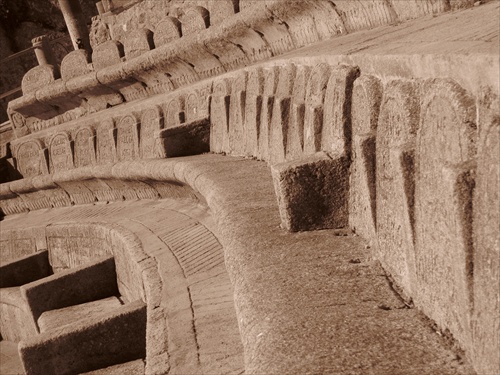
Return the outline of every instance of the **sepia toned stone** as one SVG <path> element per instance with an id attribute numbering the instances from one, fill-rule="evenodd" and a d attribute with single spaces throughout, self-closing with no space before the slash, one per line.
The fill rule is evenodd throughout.
<path id="1" fill-rule="evenodd" d="M 153 34 L 151 30 L 145 28 L 142 28 L 131 31 L 125 38 L 124 43 L 124 53 L 127 59 L 127 60 L 132 59 L 141 55 L 151 50 L 155 47 L 153 39 Z"/>
<path id="2" fill-rule="evenodd" d="M 228 135 L 229 139 L 229 147 L 228 151 L 233 155 L 243 156 L 245 146 L 244 141 L 245 115 L 246 90 L 247 84 L 247 71 L 243 71 L 234 77 L 232 82 L 230 103 L 229 112 L 229 131 Z"/>
<path id="3" fill-rule="evenodd" d="M 500 212 L 498 208 L 500 185 L 500 174 L 498 164 L 500 157 L 500 119 L 497 117 L 484 124 L 480 132 L 478 148 L 476 186 L 474 193 L 474 209 L 473 228 L 475 236 L 473 261 L 474 267 L 473 283 L 474 299 L 474 308 L 472 318 L 472 331 L 474 350 L 474 355 L 480 361 L 478 373 L 494 373 L 500 366 L 500 359 L 495 355 L 500 349 L 498 334 L 500 330 L 500 322 L 498 318 L 498 312 L 500 308 L 500 246 L 500 233 L 497 226 L 500 221 Z"/>
<path id="4" fill-rule="evenodd" d="M 184 105 L 184 101 L 182 96 L 178 95 L 170 100 L 167 105 L 165 111 L 166 114 L 165 119 L 165 128 L 173 127 L 177 126 L 185 122 Z"/>
<path id="5" fill-rule="evenodd" d="M 227 79 L 221 79 L 214 81 L 212 95 L 210 105 L 210 150 L 217 153 L 226 152 L 229 147 L 229 135 L 228 133 L 229 129 L 230 98 L 231 88 L 230 86 L 231 82 Z"/>
<path id="6" fill-rule="evenodd" d="M 269 160 L 269 155 L 270 129 L 274 104 L 276 89 L 278 84 L 279 74 L 279 68 L 275 66 L 273 67 L 264 69 L 264 88 L 262 100 L 262 106 L 260 122 L 259 137 L 259 148 L 257 156 L 260 159 L 265 160 Z"/>
<path id="7" fill-rule="evenodd" d="M 311 73 L 311 67 L 306 65 L 298 65 L 295 77 L 293 83 L 292 101 L 290 111 L 288 131 L 287 135 L 286 160 L 293 160 L 299 158 L 303 152 L 304 139 L 305 101 L 307 84 Z"/>
<path id="8" fill-rule="evenodd" d="M 86 75 L 92 71 L 90 67 L 89 61 L 89 57 L 88 52 L 82 49 L 81 49 L 70 52 L 63 59 L 61 63 L 61 76 L 64 81 L 67 81 L 73 78 Z"/>
<path id="9" fill-rule="evenodd" d="M 208 10 L 200 6 L 194 6 L 196 7 L 191 7 L 185 10 L 184 14 L 181 20 L 182 24 L 182 36 L 186 36 L 194 34 L 204 30 L 210 26 L 210 18 Z"/>
<path id="10" fill-rule="evenodd" d="M 48 173 L 48 157 L 46 149 L 43 146 L 42 142 L 37 140 L 30 140 L 20 144 L 17 149 L 15 157 L 17 164 L 17 168 L 23 177 L 28 177 L 36 176 Z"/>
<path id="11" fill-rule="evenodd" d="M 28 71 L 23 77 L 21 85 L 22 91 L 24 95 L 34 92 L 39 89 L 47 86 L 54 82 L 58 78 L 58 73 L 55 67 L 51 65 L 41 65 L 33 68 Z"/>
<path id="12" fill-rule="evenodd" d="M 323 123 L 324 111 L 323 107 L 325 94 L 330 73 L 330 66 L 323 63 L 313 67 L 306 89 L 306 97 L 304 121 L 304 154 L 312 154 L 320 150 L 321 146 L 321 137 L 323 130 Z"/>
<path id="13" fill-rule="evenodd" d="M 262 68 L 258 67 L 256 68 L 252 68 L 248 73 L 247 87 L 245 105 L 245 125 L 244 129 L 245 151 L 245 155 L 250 156 L 255 156 L 258 154 L 259 142 L 259 137 L 262 103 L 262 98 L 264 87 L 264 76 Z"/>
<path id="14" fill-rule="evenodd" d="M 339 67 L 332 69 L 326 90 L 324 99 L 323 124 L 321 139 L 321 149 L 332 154 L 350 156 L 351 132 L 351 100 L 353 84 L 354 80 L 359 76 L 359 68 L 345 65 Z"/>
<path id="15" fill-rule="evenodd" d="M 153 158 L 158 156 L 158 135 L 159 131 L 163 128 L 163 119 L 161 107 L 157 107 L 159 106 L 144 111 L 141 117 L 141 129 L 140 138 L 141 158 Z"/>
<path id="16" fill-rule="evenodd" d="M 376 238 L 376 132 L 382 96 L 382 86 L 380 80 L 373 76 L 363 75 L 354 82 L 352 94 L 351 122 L 352 130 L 352 159 L 350 179 L 349 212 L 349 225 L 357 234 L 369 241 Z"/>
<path id="17" fill-rule="evenodd" d="M 272 164 L 282 162 L 284 161 L 287 147 L 287 137 L 290 120 L 291 106 L 291 98 L 296 71 L 296 66 L 292 64 L 287 64 L 280 68 L 278 83 L 276 90 L 271 122 L 270 129 L 269 160 Z"/>
<path id="18" fill-rule="evenodd" d="M 72 146 L 68 134 L 63 132 L 57 134 L 52 137 L 49 143 L 49 149 L 50 171 L 52 173 L 64 171 L 69 170 L 73 168 L 73 157 Z"/>
<path id="19" fill-rule="evenodd" d="M 112 121 L 113 120 L 106 120 L 98 125 L 96 132 L 97 142 L 97 163 L 102 164 L 115 163 L 116 147 L 116 130 Z"/>
<path id="20" fill-rule="evenodd" d="M 120 63 L 124 54 L 124 49 L 122 44 L 117 41 L 111 40 L 101 44 L 97 46 L 93 49 L 92 58 L 93 68 L 97 71 L 103 68 Z"/>
<path id="21" fill-rule="evenodd" d="M 119 161 L 130 160 L 134 159 L 139 158 L 139 136 L 138 129 L 139 125 L 134 115 L 127 115 L 120 120 L 117 125 L 117 157 Z"/>
<path id="22" fill-rule="evenodd" d="M 376 224 L 377 236 L 380 252 L 378 256 L 384 265 L 403 288 L 411 292 L 414 276 L 414 187 L 415 183 L 414 166 L 415 139 L 418 126 L 419 111 L 418 90 L 417 83 L 410 81 L 392 81 L 385 88 L 378 121 L 376 145 L 376 197 L 377 207 Z"/>
<path id="23" fill-rule="evenodd" d="M 160 23 L 156 26 L 154 34 L 154 44 L 157 48 L 168 44 L 173 42 L 178 39 L 182 37 L 181 28 L 181 23 L 177 18 L 173 17 L 164 17 Z"/>
<path id="24" fill-rule="evenodd" d="M 96 138 L 93 131 L 90 127 L 86 127 L 77 131 L 74 137 L 74 164 L 76 168 L 87 166 L 95 164 L 96 160 L 95 146 Z"/>
<path id="25" fill-rule="evenodd" d="M 210 1 L 207 3 L 210 16 L 210 25 L 216 25 L 221 23 L 234 15 L 237 8 L 238 1 L 234 0 L 223 0 L 216 2 Z"/>
<path id="26" fill-rule="evenodd" d="M 419 287 L 416 293 L 416 301 L 423 304 L 423 311 L 433 316 L 438 325 L 452 329 L 456 339 L 464 343 L 470 341 L 470 331 L 464 328 L 470 325 L 470 311 L 472 302 L 472 259 L 473 255 L 472 220 L 472 193 L 474 185 L 475 165 L 477 138 L 475 121 L 476 111 L 474 100 L 467 92 L 454 81 L 443 79 L 427 80 L 424 86 L 419 130 L 417 135 L 415 173 L 415 220 L 417 224 L 415 230 L 416 252 L 416 276 Z M 446 307 L 454 305 L 453 313 Z"/>

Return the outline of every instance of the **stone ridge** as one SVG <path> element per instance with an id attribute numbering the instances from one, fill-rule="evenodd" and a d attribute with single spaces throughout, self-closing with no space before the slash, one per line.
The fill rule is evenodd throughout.
<path id="1" fill-rule="evenodd" d="M 362 241 L 352 235 L 342 236 L 336 231 L 305 232 L 284 234 L 279 228 L 279 217 L 271 176 L 267 165 L 258 162 L 214 155 L 131 163 L 121 173 L 121 178 L 129 180 L 150 180 L 177 181 L 188 184 L 202 195 L 213 213 L 224 249 L 227 269 L 234 287 L 236 308 L 245 355 L 245 371 L 249 373 L 341 373 L 346 372 L 363 374 L 369 371 L 376 373 L 427 373 L 460 374 L 473 373 L 472 369 L 455 358 L 455 354 L 444 348 L 439 336 L 424 323 L 415 309 L 409 309 L 389 287 L 383 271 L 374 264 Z M 299 276 L 290 280 L 290 274 Z"/>

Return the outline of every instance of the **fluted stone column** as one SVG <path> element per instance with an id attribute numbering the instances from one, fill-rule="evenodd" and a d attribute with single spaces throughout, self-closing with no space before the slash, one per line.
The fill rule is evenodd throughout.
<path id="1" fill-rule="evenodd" d="M 32 39 L 32 43 L 37 60 L 39 65 L 55 65 L 55 61 L 49 39 L 46 34 Z"/>
<path id="2" fill-rule="evenodd" d="M 90 55 L 92 51 L 90 44 L 88 31 L 79 0 L 58 0 L 62 12 L 75 50 L 78 49 L 85 49 Z"/>

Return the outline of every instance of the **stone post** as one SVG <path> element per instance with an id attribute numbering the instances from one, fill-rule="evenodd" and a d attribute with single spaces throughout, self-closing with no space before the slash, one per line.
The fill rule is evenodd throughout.
<path id="1" fill-rule="evenodd" d="M 104 13 L 105 13 L 105 9 L 103 4 L 102 1 L 100 1 L 96 3 L 97 11 L 98 9 L 98 14 L 100 15 Z"/>
<path id="2" fill-rule="evenodd" d="M 79 0 L 58 0 L 62 12 L 75 50 L 78 49 L 86 49 L 90 56 L 92 52 L 90 44 L 88 31 Z"/>
<path id="3" fill-rule="evenodd" d="M 37 60 L 39 65 L 47 65 L 47 64 L 55 66 L 55 63 L 49 39 L 46 34 L 32 39 L 32 43 Z"/>

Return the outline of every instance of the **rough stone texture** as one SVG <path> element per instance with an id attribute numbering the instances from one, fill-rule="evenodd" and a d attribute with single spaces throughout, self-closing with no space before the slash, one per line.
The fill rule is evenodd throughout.
<path id="1" fill-rule="evenodd" d="M 74 305 L 64 308 L 45 311 L 39 317 L 37 322 L 41 333 L 52 331 L 66 326 L 70 326 L 82 319 L 87 318 L 100 313 L 112 312 L 123 305 L 117 297 L 110 297 L 107 298 L 82 304 Z"/>
<path id="2" fill-rule="evenodd" d="M 69 137 L 67 133 L 61 132 L 63 133 L 58 133 L 53 136 L 49 143 L 49 148 L 50 172 L 53 173 L 72 169 L 74 167 L 73 158 L 73 148 L 70 142 Z"/>
<path id="3" fill-rule="evenodd" d="M 238 75 L 234 77 L 232 83 L 229 110 L 229 117 L 228 144 L 229 148 L 228 151 L 235 155 L 244 156 L 245 143 L 244 142 L 244 129 L 246 125 L 245 111 L 247 80 L 247 71 L 241 71 Z"/>
<path id="4" fill-rule="evenodd" d="M 157 106 L 143 112 L 141 119 L 140 142 L 140 150 L 142 158 L 153 158 L 164 154 L 160 148 L 159 133 L 164 126 L 164 120 L 161 108 Z"/>
<path id="5" fill-rule="evenodd" d="M 412 295 L 412 288 L 416 286 L 413 279 L 415 275 L 415 262 L 414 235 L 415 225 L 414 210 L 415 172 L 414 168 L 415 142 L 419 116 L 419 98 L 418 89 L 415 82 L 409 81 L 391 81 L 385 88 L 378 121 L 376 144 L 376 223 L 378 246 L 378 257 L 397 283 Z"/>
<path id="6" fill-rule="evenodd" d="M 78 168 L 88 166 L 95 164 L 96 160 L 96 148 L 95 150 L 96 138 L 93 129 L 89 127 L 84 127 L 77 131 L 74 140 L 74 164 L 75 168 Z"/>
<path id="7" fill-rule="evenodd" d="M 500 266 L 499 261 L 500 241 L 498 227 L 500 220 L 498 207 L 500 186 L 498 162 L 500 155 L 500 122 L 498 117 L 491 119 L 491 123 L 484 126 L 480 133 L 478 149 L 477 174 L 474 201 L 474 247 L 475 251 L 473 256 L 474 272 L 474 308 L 472 318 L 472 350 L 477 362 L 477 373 L 495 373 L 500 367 L 500 356 L 496 355 L 500 352 L 500 322 L 498 318 L 498 313 L 500 309 Z"/>
<path id="8" fill-rule="evenodd" d="M 48 173 L 48 156 L 46 150 L 40 141 L 28 141 L 21 144 L 17 149 L 15 154 L 16 166 L 23 177 L 30 177 Z"/>
<path id="9" fill-rule="evenodd" d="M 114 258 L 107 258 L 87 265 L 64 271 L 37 281 L 26 284 L 21 287 L 22 294 L 26 301 L 35 320 L 45 311 L 57 309 L 87 302 L 108 297 L 118 293 L 116 282 L 116 275 Z"/>
<path id="10" fill-rule="evenodd" d="M 282 228 L 292 231 L 299 231 L 332 228 L 342 228 L 347 226 L 348 215 L 347 208 L 348 186 L 348 162 L 346 158 L 331 159 L 326 153 L 318 153 L 318 154 L 299 161 L 276 164 L 271 167 L 281 220 Z"/>
<path id="11" fill-rule="evenodd" d="M 182 35 L 185 36 L 198 33 L 198 32 L 202 31 L 210 26 L 210 16 L 208 10 L 200 6 L 195 6 L 184 10 L 181 20 L 182 24 Z"/>
<path id="12" fill-rule="evenodd" d="M 228 150 L 229 137 L 228 133 L 229 129 L 230 97 L 230 81 L 226 79 L 214 81 L 210 105 L 210 150 L 214 152 L 222 152 Z"/>
<path id="13" fill-rule="evenodd" d="M 67 54 L 64 58 L 61 63 L 61 76 L 64 81 L 67 81 L 73 78 L 85 75 L 92 71 L 89 65 L 89 57 L 87 51 L 83 50 L 76 50 Z"/>
<path id="14" fill-rule="evenodd" d="M 40 65 L 42 66 L 37 66 L 31 69 L 24 75 L 21 86 L 24 95 L 35 92 L 35 91 L 52 83 L 58 78 L 58 73 L 55 67 L 51 65 Z"/>
<path id="15" fill-rule="evenodd" d="M 117 127 L 117 148 L 116 148 L 118 160 L 122 161 L 125 160 L 132 160 L 138 158 L 140 153 L 139 150 L 139 124 L 134 115 L 128 115 L 123 118 L 118 122 Z"/>
<path id="16" fill-rule="evenodd" d="M 145 365 L 143 359 L 132 361 L 125 363 L 107 367 L 106 368 L 88 372 L 84 373 L 86 375 L 111 375 L 115 374 L 138 375 L 143 375 L 145 371 Z"/>
<path id="17" fill-rule="evenodd" d="M 42 251 L 12 261 L 7 263 L 3 263 L 0 267 L 0 288 L 15 287 L 43 278 L 51 274 L 51 268 L 49 264 L 47 251 Z"/>
<path id="18" fill-rule="evenodd" d="M 200 154 L 210 151 L 210 125 L 207 120 L 202 120 L 167 128 L 159 132 L 159 137 L 164 149 L 164 153 L 166 157 L 176 157 Z"/>
<path id="19" fill-rule="evenodd" d="M 382 98 L 382 89 L 380 80 L 372 76 L 362 76 L 354 82 L 352 97 L 352 161 L 350 173 L 349 218 L 349 226 L 359 235 L 369 241 L 376 240 L 376 135 L 380 106 Z"/>
<path id="20" fill-rule="evenodd" d="M 146 306 L 141 300 L 124 306 L 111 313 L 102 313 L 98 317 L 81 320 L 70 326 L 66 326 L 40 335 L 21 342 L 19 348 L 24 368 L 27 374 L 65 374 L 87 372 L 119 363 L 127 362 L 145 357 Z M 59 351 L 61 347 L 65 347 L 64 352 Z"/>
<path id="21" fill-rule="evenodd" d="M 259 147 L 257 157 L 264 160 L 268 160 L 269 156 L 270 128 L 272 119 L 272 115 L 276 89 L 277 87 L 279 75 L 279 69 L 276 67 L 272 67 L 264 70 L 264 84 L 262 100 L 262 105 L 260 121 L 260 128 L 258 132 Z"/>
<path id="22" fill-rule="evenodd" d="M 119 42 L 111 40 L 97 46 L 93 49 L 92 58 L 93 68 L 97 71 L 105 67 L 120 63 L 124 54 L 124 50 L 123 45 Z"/>
<path id="23" fill-rule="evenodd" d="M 124 52 L 127 60 L 132 59 L 141 55 L 155 48 L 154 47 L 153 35 L 152 31 L 148 29 L 143 28 L 131 31 L 126 37 L 124 43 Z"/>
<path id="24" fill-rule="evenodd" d="M 116 131 L 112 121 L 106 121 L 101 123 L 97 129 L 97 163 L 102 164 L 112 163 L 115 161 L 116 149 Z"/>
<path id="25" fill-rule="evenodd" d="M 172 17 L 165 17 L 156 27 L 154 34 L 154 43 L 156 47 L 159 47 L 165 45 L 174 41 L 182 36 L 181 31 L 181 25 L 180 21 L 176 18 Z"/>
<path id="26" fill-rule="evenodd" d="M 21 340 L 36 336 L 38 332 L 36 325 L 27 307 L 26 302 L 23 298 L 19 287 L 13 287 L 11 288 L 0 288 L 0 332 L 2 339 L 17 343 Z"/>
<path id="27" fill-rule="evenodd" d="M 473 282 L 472 194 L 476 166 L 470 162 L 476 157 L 477 139 L 477 127 L 474 123 L 476 111 L 474 100 L 459 85 L 452 81 L 435 79 L 425 83 L 420 120 L 421 121 L 417 137 L 415 172 L 415 221 L 419 223 L 416 227 L 415 235 L 416 251 L 415 259 L 417 280 L 419 287 L 414 298 L 422 307 L 423 311 L 432 316 L 441 327 L 446 327 L 452 331 L 455 338 L 464 346 L 471 340 L 470 325 L 473 292 L 472 288 Z M 448 310 L 449 305 L 454 305 L 454 313 Z"/>

